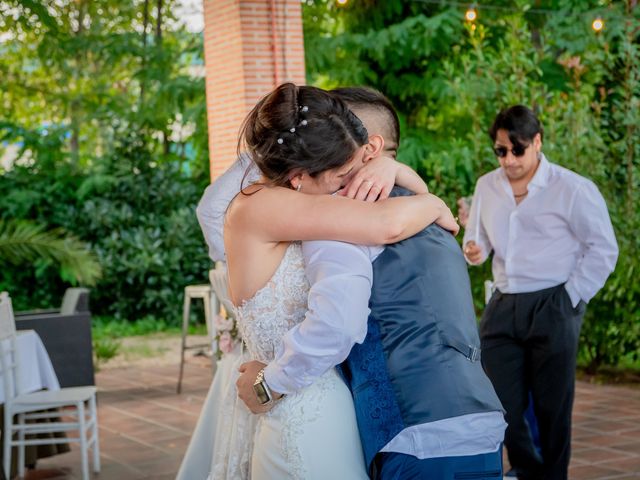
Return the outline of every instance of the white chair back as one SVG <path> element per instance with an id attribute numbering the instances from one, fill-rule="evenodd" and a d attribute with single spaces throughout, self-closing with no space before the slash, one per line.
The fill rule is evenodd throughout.
<path id="1" fill-rule="evenodd" d="M 15 334 L 15 321 L 12 306 L 11 300 L 7 292 L 0 292 L 0 339 L 10 336 Z"/>
<path id="2" fill-rule="evenodd" d="M 78 306 L 81 295 L 89 295 L 89 289 L 85 288 L 67 288 L 64 294 L 60 310 L 60 315 L 71 315 L 79 311 Z M 85 299 L 85 305 L 87 302 Z"/>
<path id="3" fill-rule="evenodd" d="M 14 398 L 21 392 L 18 391 L 19 365 L 16 344 L 16 330 L 14 317 L 11 300 L 7 292 L 0 292 L 0 374 L 2 377 L 5 403 L 11 403 Z"/>
<path id="4" fill-rule="evenodd" d="M 217 266 L 218 267 L 209 271 L 209 277 L 212 288 L 219 301 L 224 307 L 228 317 L 235 319 L 235 307 L 229 298 L 228 289 L 227 271 L 225 267 Z"/>

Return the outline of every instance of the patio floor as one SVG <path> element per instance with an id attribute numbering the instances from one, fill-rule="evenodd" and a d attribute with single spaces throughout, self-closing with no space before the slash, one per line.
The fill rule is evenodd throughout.
<path id="1" fill-rule="evenodd" d="M 102 471 L 92 478 L 103 480 L 174 479 L 194 428 L 211 379 L 209 364 L 205 358 L 190 358 L 186 366 L 182 394 L 175 394 L 178 365 L 164 365 L 105 370 L 97 374 Z M 570 475 L 571 480 L 640 478 L 640 389 L 615 386 L 600 386 L 578 381 L 574 412 L 573 451 Z M 64 470 L 64 474 L 51 477 L 60 480 L 80 479 L 78 446 L 72 446 L 72 452 L 39 461 L 37 470 L 30 472 L 29 478 L 41 478 L 47 469 Z"/>

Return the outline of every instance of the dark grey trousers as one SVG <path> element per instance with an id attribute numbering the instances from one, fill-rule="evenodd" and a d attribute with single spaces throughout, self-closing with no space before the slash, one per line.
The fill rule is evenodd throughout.
<path id="1" fill-rule="evenodd" d="M 571 416 L 574 398 L 576 358 L 579 335 L 585 308 L 583 301 L 574 309 L 564 285 L 553 287 L 535 292 L 516 294 L 504 294 L 496 290 L 485 310 L 480 325 L 482 352 L 482 364 L 494 387 L 506 411 L 507 430 L 504 438 L 510 463 L 517 473 L 520 480 L 539 479 L 551 480 L 567 479 L 570 456 Z M 534 408 L 539 427 L 542 459 L 534 448 L 529 430 L 524 418 L 529 392 L 532 393 Z"/>

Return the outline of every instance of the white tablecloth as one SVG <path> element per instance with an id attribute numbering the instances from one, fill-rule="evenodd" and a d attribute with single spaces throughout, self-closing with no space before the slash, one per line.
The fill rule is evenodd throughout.
<path id="1" fill-rule="evenodd" d="M 44 389 L 53 390 L 59 390 L 60 386 L 49 356 L 38 334 L 33 330 L 22 330 L 17 332 L 16 341 L 16 347 L 18 352 L 20 368 L 18 381 L 19 383 L 19 391 L 22 393 L 28 393 Z M 0 379 L 0 403 L 4 403 L 5 396 L 3 383 Z M 8 343 L 8 339 L 3 341 Z"/>

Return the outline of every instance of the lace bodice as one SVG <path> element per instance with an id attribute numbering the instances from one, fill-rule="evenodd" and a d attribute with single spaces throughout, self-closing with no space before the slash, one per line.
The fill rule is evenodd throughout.
<path id="1" fill-rule="evenodd" d="M 307 304 L 309 285 L 305 275 L 301 243 L 293 242 L 288 246 L 280 264 L 268 283 L 236 309 L 239 330 L 246 345 L 251 357 L 264 363 L 269 363 L 274 357 L 277 350 L 281 343 L 286 332 L 303 320 L 307 309 Z"/>
<path id="2" fill-rule="evenodd" d="M 332 478 L 359 480 L 367 480 L 351 395 L 335 369 L 331 369 L 318 377 L 311 385 L 289 394 L 276 402 L 272 409 L 262 415 L 253 415 L 238 397 L 235 385 L 240 364 L 251 359 L 269 363 L 279 349 L 286 333 L 305 319 L 309 287 L 305 274 L 301 244 L 297 242 L 288 246 L 281 262 L 269 282 L 251 298 L 235 309 L 238 327 L 247 348 L 231 368 L 233 375 L 219 382 L 228 387 L 215 402 L 218 407 L 210 480 L 288 479 L 293 480 L 308 480 Z"/>

